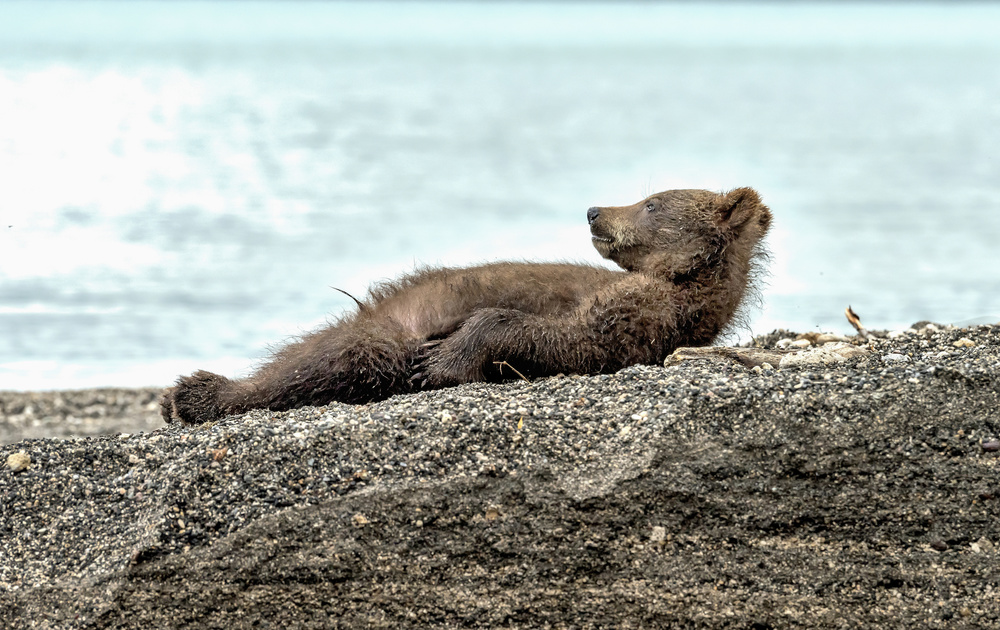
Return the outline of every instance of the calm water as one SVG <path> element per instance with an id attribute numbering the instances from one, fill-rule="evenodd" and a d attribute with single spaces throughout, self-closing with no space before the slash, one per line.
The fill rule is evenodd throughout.
<path id="1" fill-rule="evenodd" d="M 921 319 L 949 322 L 1000 318 L 1000 9 L 991 4 L 511 4 L 223 2 L 1 2 L 0 24 L 0 389 L 162 384 L 197 368 L 243 373 L 274 344 L 352 306 L 332 285 L 360 295 L 368 284 L 424 264 L 464 264 L 501 258 L 599 260 L 589 243 L 584 211 L 590 206 L 628 203 L 665 188 L 756 186 L 775 213 L 772 272 L 751 329 L 849 330 L 841 312 L 850 303 L 870 327 L 899 327 Z"/>

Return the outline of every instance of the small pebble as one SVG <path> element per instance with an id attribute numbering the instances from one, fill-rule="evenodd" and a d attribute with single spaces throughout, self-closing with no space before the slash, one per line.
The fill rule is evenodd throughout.
<path id="1" fill-rule="evenodd" d="M 973 347 L 977 344 L 969 338 L 963 337 L 954 342 L 953 345 L 956 347 Z"/>
<path id="2" fill-rule="evenodd" d="M 930 547 L 935 550 L 941 552 L 948 550 L 949 546 L 945 541 L 939 539 L 930 543 Z"/>
<path id="3" fill-rule="evenodd" d="M 665 541 L 666 537 L 666 528 L 662 526 L 653 526 L 651 531 L 650 538 L 650 542 L 661 542 Z"/>
<path id="4" fill-rule="evenodd" d="M 806 348 L 811 346 L 813 344 L 807 339 L 797 339 L 799 340 L 792 341 L 789 345 L 790 347 L 799 348 Z"/>
<path id="5" fill-rule="evenodd" d="M 994 440 L 985 440 L 981 443 L 981 447 L 984 451 L 989 452 L 993 452 L 1000 451 L 1000 440 Z"/>
<path id="6" fill-rule="evenodd" d="M 910 361 L 909 357 L 901 354 L 895 353 L 890 353 L 882 356 L 883 361 L 887 363 L 898 362 L 908 362 Z"/>
<path id="7" fill-rule="evenodd" d="M 14 453 L 8 456 L 6 463 L 7 467 L 14 473 L 22 472 L 28 468 L 31 463 L 31 457 L 26 453 L 22 451 L 20 452 Z"/>
<path id="8" fill-rule="evenodd" d="M 815 342 L 818 345 L 822 345 L 827 343 L 840 342 L 848 342 L 851 340 L 844 336 L 835 334 L 825 333 L 821 333 L 816 337 Z"/>

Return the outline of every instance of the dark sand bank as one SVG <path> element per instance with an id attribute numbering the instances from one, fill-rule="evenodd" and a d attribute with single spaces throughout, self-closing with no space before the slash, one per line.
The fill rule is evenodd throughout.
<path id="1" fill-rule="evenodd" d="M 0 464 L 15 456 L 0 473 L 0 626 L 16 628 L 498 627 L 961 628 L 1000 626 L 1000 326 L 919 332 L 873 340 L 871 353 L 834 365 L 752 370 L 727 359 L 691 360 L 668 368 L 634 367 L 611 376 L 550 378 L 532 383 L 466 386 L 356 407 L 337 404 L 282 413 L 254 412 L 202 427 L 169 426 L 150 433 L 70 439 L 30 439 L 0 447 Z"/>

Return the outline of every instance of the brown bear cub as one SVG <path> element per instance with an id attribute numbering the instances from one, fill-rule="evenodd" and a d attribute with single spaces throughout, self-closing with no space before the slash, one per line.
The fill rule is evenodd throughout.
<path id="1" fill-rule="evenodd" d="M 380 400 L 396 394 L 441 388 L 469 382 L 541 377 L 563 373 L 589 374 L 613 372 L 634 364 L 660 364 L 676 347 L 708 345 L 733 318 L 751 282 L 753 265 L 771 221 L 771 213 L 751 188 L 740 188 L 724 194 L 700 190 L 676 190 L 655 194 L 631 206 L 592 208 L 587 211 L 593 243 L 600 254 L 618 264 L 624 272 L 579 264 L 503 262 L 461 269 L 424 269 L 394 282 L 376 285 L 356 311 L 280 350 L 249 378 L 235 381 L 203 370 L 181 379 L 164 393 L 161 404 L 163 419 L 199 423 L 258 408 L 276 411 L 337 401 L 356 404 Z"/>

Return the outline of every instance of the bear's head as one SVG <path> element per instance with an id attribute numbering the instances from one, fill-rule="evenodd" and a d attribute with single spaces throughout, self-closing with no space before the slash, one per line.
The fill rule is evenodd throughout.
<path id="1" fill-rule="evenodd" d="M 602 256 L 611 260 L 628 271 L 638 271 L 675 280 L 732 263 L 743 269 L 747 269 L 770 225 L 773 216 L 752 188 L 738 188 L 725 194 L 702 190 L 674 190 L 657 193 L 631 206 L 589 208 L 587 214 L 594 246 Z"/>

